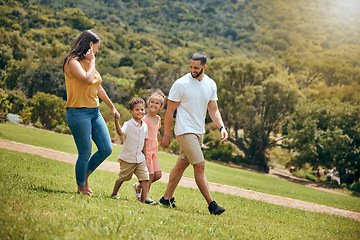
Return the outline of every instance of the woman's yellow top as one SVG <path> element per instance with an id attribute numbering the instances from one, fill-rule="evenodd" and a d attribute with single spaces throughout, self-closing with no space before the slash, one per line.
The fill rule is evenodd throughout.
<path id="1" fill-rule="evenodd" d="M 102 79 L 99 73 L 95 69 L 95 75 L 93 84 L 89 85 L 84 82 L 73 77 L 68 76 L 65 72 L 65 81 L 66 85 L 67 99 L 66 108 L 71 107 L 76 108 L 80 108 L 84 107 L 89 108 L 95 108 L 99 106 L 98 89 L 101 83 Z M 82 67 L 86 71 L 87 71 L 86 67 L 83 61 L 79 61 Z"/>

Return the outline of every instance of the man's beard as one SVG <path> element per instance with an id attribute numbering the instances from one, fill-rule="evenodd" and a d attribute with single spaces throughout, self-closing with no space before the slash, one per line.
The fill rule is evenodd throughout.
<path id="1" fill-rule="evenodd" d="M 192 72 L 192 77 L 195 78 L 199 77 L 203 72 L 203 69 L 201 69 L 201 71 L 194 76 Z"/>

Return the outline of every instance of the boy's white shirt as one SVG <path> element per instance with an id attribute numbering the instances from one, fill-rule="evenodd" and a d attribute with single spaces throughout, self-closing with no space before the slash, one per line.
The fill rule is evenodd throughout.
<path id="1" fill-rule="evenodd" d="M 118 158 L 129 163 L 139 163 L 145 160 L 145 156 L 142 152 L 144 147 L 145 141 L 148 137 L 148 127 L 146 123 L 142 120 L 142 124 L 137 123 L 133 118 L 124 123 L 121 129 L 123 132 L 124 140 L 121 152 Z"/>
<path id="2" fill-rule="evenodd" d="M 203 80 L 199 81 L 192 77 L 190 73 L 189 73 L 175 81 L 170 90 L 168 99 L 172 101 L 179 102 L 177 109 L 175 128 L 175 135 L 179 135 L 189 133 L 201 134 L 205 133 L 205 120 L 208 104 L 210 100 L 217 101 L 217 89 L 215 81 L 210 78 L 204 74 Z"/>

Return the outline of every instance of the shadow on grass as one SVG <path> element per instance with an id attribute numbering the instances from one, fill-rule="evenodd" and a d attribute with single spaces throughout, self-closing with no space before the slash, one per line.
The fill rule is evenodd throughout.
<path id="1" fill-rule="evenodd" d="M 42 186 L 34 186 L 30 187 L 30 189 L 35 191 L 49 193 L 60 193 L 65 194 L 63 193 L 69 194 L 76 193 L 76 191 L 67 191 L 55 189 L 50 189 L 46 187 Z"/>

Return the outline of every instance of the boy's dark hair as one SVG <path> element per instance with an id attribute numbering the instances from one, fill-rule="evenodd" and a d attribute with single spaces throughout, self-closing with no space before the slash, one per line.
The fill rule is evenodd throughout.
<path id="1" fill-rule="evenodd" d="M 199 61 L 199 60 L 201 61 L 201 65 L 205 65 L 207 60 L 206 56 L 204 54 L 200 53 L 194 53 L 191 58 L 191 60 Z"/>
<path id="2" fill-rule="evenodd" d="M 134 106 L 137 104 L 143 104 L 145 107 L 145 101 L 141 98 L 138 97 L 134 98 L 130 100 L 128 106 L 129 104 L 129 109 L 132 110 L 133 110 Z"/>

